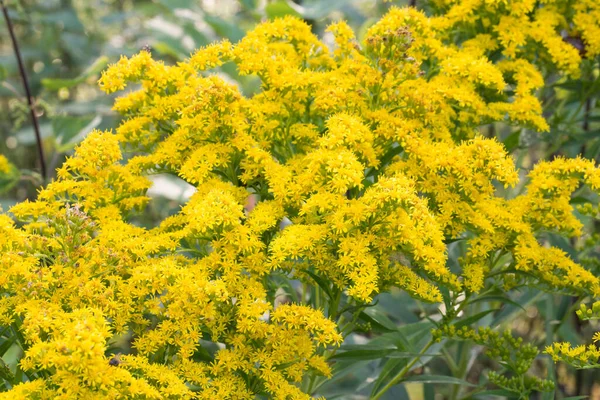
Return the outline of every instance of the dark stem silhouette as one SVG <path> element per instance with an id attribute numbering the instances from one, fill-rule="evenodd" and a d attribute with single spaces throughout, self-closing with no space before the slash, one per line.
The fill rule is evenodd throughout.
<path id="1" fill-rule="evenodd" d="M 8 28 L 19 70 L 22 80 L 27 100 L 36 139 L 38 154 L 41 170 L 42 179 L 45 181 L 47 177 L 47 173 L 45 160 L 42 140 L 38 120 L 35 111 L 34 104 L 29 85 L 25 69 L 18 44 L 14 32 L 13 28 L 4 0 L 0 0 L 0 5 Z"/>

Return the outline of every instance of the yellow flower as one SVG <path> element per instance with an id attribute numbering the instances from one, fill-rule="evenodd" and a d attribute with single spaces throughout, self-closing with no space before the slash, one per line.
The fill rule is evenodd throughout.
<path id="1" fill-rule="evenodd" d="M 10 172 L 11 166 L 10 162 L 8 160 L 5 156 L 0 154 L 0 173 L 7 174 Z"/>
<path id="2" fill-rule="evenodd" d="M 478 293 L 490 282 L 505 287 L 524 283 L 515 272 L 489 275 L 508 266 L 491 264 L 501 253 L 512 259 L 511 267 L 526 273 L 527 283 L 600 297 L 600 279 L 561 250 L 540 242 L 540 231 L 578 237 L 584 227 L 572 212 L 571 195 L 584 183 L 591 191 L 600 192 L 600 171 L 591 160 L 558 158 L 535 165 L 524 183 L 503 144 L 478 132 L 481 125 L 499 122 L 548 130 L 536 92 L 544 86 L 543 70 L 574 78 L 579 72 L 580 54 L 560 37 L 563 28 L 581 36 L 590 54 L 598 54 L 596 4 L 586 0 L 569 9 L 567 0 L 555 0 L 541 6 L 532 1 L 435 0 L 443 14 L 429 17 L 413 8 L 394 8 L 370 28 L 361 44 L 345 22 L 329 26 L 337 47 L 330 50 L 301 19 L 287 17 L 258 25 L 235 45 L 226 41 L 207 46 L 176 66 L 166 66 L 145 51 L 110 66 L 98 83 L 109 94 L 137 82 L 141 88 L 116 100 L 114 109 L 125 116 L 116 131 L 92 131 L 58 170 L 56 179 L 40 191 L 36 201 L 24 201 L 9 210 L 22 224 L 0 215 L 0 324 L 24 321 L 19 330 L 28 345 L 20 367 L 48 375 L 14 387 L 7 397 L 72 398 L 196 398 L 203 399 L 271 397 L 309 399 L 296 384 L 311 374 L 332 375 L 324 350 L 344 341 L 336 322 L 307 304 L 306 296 L 293 305 L 281 294 L 294 288 L 285 281 L 296 279 L 326 293 L 328 317 L 338 316 L 334 303 L 352 302 L 361 307 L 394 286 L 422 302 L 441 302 L 443 291 Z M 150 174 L 169 174 L 194 186 L 193 194 L 176 212 L 151 226 L 137 216 L 149 203 Z M 554 358 L 581 367 L 597 365 L 599 353 L 594 345 L 571 348 L 571 344 L 554 344 L 545 350 Z M 447 333 L 474 340 L 500 353 L 504 344 L 525 349 L 525 359 L 535 352 L 507 335 L 449 327 Z M 262 90 L 250 97 L 208 70 L 232 62 L 240 75 L 257 74 Z M 115 359 L 107 356 L 110 340 L 129 334 L 136 353 Z M 448 240 L 466 239 L 466 255 L 451 269 L 448 260 Z M 500 189 L 522 185 L 524 193 L 507 200 Z M 0 174 L 10 168 L 5 157 L 0 157 Z M 579 315 L 593 317 L 597 310 L 580 309 Z M 219 349 L 209 354 L 205 340 Z"/>

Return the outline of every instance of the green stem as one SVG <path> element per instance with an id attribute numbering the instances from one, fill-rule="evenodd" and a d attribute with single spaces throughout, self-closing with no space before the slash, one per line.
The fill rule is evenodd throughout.
<path id="1" fill-rule="evenodd" d="M 431 339 L 426 346 L 422 349 L 420 353 L 415 357 L 396 375 L 382 389 L 371 398 L 371 400 L 377 400 L 381 398 L 385 392 L 402 380 L 404 377 L 429 349 L 435 342 L 434 339 Z"/>
<path id="2" fill-rule="evenodd" d="M 330 305 L 328 314 L 329 318 L 335 321 L 337 319 L 338 315 L 338 310 L 341 298 L 342 291 L 340 290 L 336 290 L 336 293 L 334 297 L 333 301 Z"/>
<path id="3" fill-rule="evenodd" d="M 315 307 L 315 309 L 325 311 L 324 308 L 323 306 L 322 308 L 321 290 L 319 286 L 315 286 L 314 289 L 315 297 L 314 301 Z"/>

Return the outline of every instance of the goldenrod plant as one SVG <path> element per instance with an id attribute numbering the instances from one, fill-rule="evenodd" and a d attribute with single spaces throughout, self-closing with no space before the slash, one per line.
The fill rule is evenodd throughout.
<path id="1" fill-rule="evenodd" d="M 597 301 L 600 297 L 599 275 L 547 240 L 547 234 L 577 239 L 591 228 L 574 209 L 573 194 L 586 191 L 587 214 L 597 215 L 600 172 L 592 159 L 559 157 L 540 161 L 524 176 L 500 140 L 480 133 L 481 125 L 499 123 L 545 132 L 549 127 L 538 93 L 545 86 L 547 70 L 567 79 L 578 79 L 583 58 L 594 61 L 600 52 L 600 3 L 593 0 L 437 0 L 430 16 L 413 8 L 393 8 L 369 29 L 361 42 L 346 22 L 333 23 L 328 29 L 332 44 L 325 44 L 300 18 L 286 17 L 262 23 L 236 43 L 224 40 L 199 49 L 187 60 L 171 66 L 153 59 L 148 50 L 123 58 L 104 72 L 98 84 L 106 93 L 123 92 L 113 105 L 124 121 L 113 131 L 92 131 L 58 170 L 56 179 L 40 190 L 36 200 L 19 203 L 0 217 L 0 323 L 3 336 L 22 351 L 17 364 L 3 372 L 6 399 L 186 398 L 207 399 L 305 399 L 327 395 L 326 386 L 363 360 L 386 360 L 366 385 L 368 398 L 381 399 L 402 382 L 419 380 L 418 368 L 447 356 L 445 348 L 458 340 L 483 349 L 490 360 L 480 388 L 449 372 L 446 381 L 437 375 L 429 381 L 462 386 L 450 396 L 484 396 L 487 388 L 507 397 L 527 399 L 536 391 L 552 393 L 555 379 L 534 364 L 542 352 L 578 367 L 597 367 L 600 353 L 594 344 L 572 348 L 570 343 L 527 342 L 492 318 L 494 301 L 509 302 L 508 293 L 524 289 Z M 194 186 L 194 193 L 179 211 L 148 228 L 135 223 L 151 201 L 147 193 L 155 174 L 171 174 Z M 419 303 L 421 321 L 402 330 L 371 311 L 382 294 L 402 291 Z M 235 66 L 239 74 L 259 77 L 260 92 L 249 95 L 211 71 L 226 64 Z M 449 248 L 460 241 L 466 250 L 455 264 L 449 261 Z M 564 36 L 579 37 L 585 51 L 579 51 Z M 592 318 L 597 312 L 583 306 L 578 314 Z M 372 340 L 362 347 L 357 336 Z M 0 157 L 0 172 L 9 168 Z"/>

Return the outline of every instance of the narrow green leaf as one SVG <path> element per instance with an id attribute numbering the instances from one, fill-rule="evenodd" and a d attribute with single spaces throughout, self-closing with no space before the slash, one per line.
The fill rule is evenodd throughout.
<path id="1" fill-rule="evenodd" d="M 330 299 L 333 299 L 333 294 L 332 296 L 331 290 L 329 286 L 325 280 L 313 272 L 308 270 L 303 271 L 308 274 L 317 284 L 326 294 Z"/>
<path id="2" fill-rule="evenodd" d="M 582 90 L 583 84 L 581 81 L 577 80 L 578 81 L 568 81 L 560 83 L 557 83 L 553 85 L 552 86 L 556 88 L 559 88 L 570 91 L 579 92 Z"/>
<path id="3" fill-rule="evenodd" d="M 63 153 L 72 149 L 90 132 L 99 125 L 102 119 L 100 116 L 75 117 L 73 116 L 55 116 L 52 120 L 52 126 L 56 143 L 57 150 L 59 153 Z"/>
<path id="4" fill-rule="evenodd" d="M 14 382 L 14 376 L 8 367 L 0 357 L 0 379 L 1 379 L 11 384 L 15 383 Z"/>
<path id="5" fill-rule="evenodd" d="M 108 64 L 109 59 L 105 55 L 95 60 L 88 68 L 75 78 L 69 79 L 49 79 L 51 78 L 42 79 L 42 84 L 46 89 L 53 90 L 58 90 L 62 88 L 70 88 L 82 83 L 92 76 L 100 73 Z"/>
<path id="6" fill-rule="evenodd" d="M 499 302 L 510 304 L 523 310 L 525 310 L 520 304 L 512 300 L 505 296 L 499 295 L 486 295 L 484 296 L 478 297 L 474 299 L 470 300 L 470 303 L 484 302 L 501 301 Z"/>
<path id="7" fill-rule="evenodd" d="M 589 203 L 590 201 L 589 199 L 583 196 L 575 196 L 577 197 L 573 197 L 570 201 L 570 204 L 582 204 Z"/>
<path id="8" fill-rule="evenodd" d="M 466 238 L 447 238 L 449 239 L 444 239 L 444 243 L 447 245 L 453 243 L 461 241 L 466 240 Z"/>
<path id="9" fill-rule="evenodd" d="M 497 311 L 497 309 L 490 309 L 492 310 L 487 310 L 476 314 L 459 321 L 454 324 L 455 327 L 458 328 L 465 326 L 468 326 L 478 321 L 486 316 L 491 313 Z"/>
<path id="10" fill-rule="evenodd" d="M 427 320 L 417 322 L 403 325 L 397 328 L 397 332 L 404 334 L 408 338 L 421 337 L 425 336 L 430 333 L 430 331 L 436 326 L 432 322 Z"/>
<path id="11" fill-rule="evenodd" d="M 450 376 L 438 375 L 413 375 L 403 380 L 402 382 L 420 382 L 425 383 L 444 384 L 448 384 L 468 386 L 473 387 L 478 386 L 471 383 L 461 379 Z"/>
<path id="12" fill-rule="evenodd" d="M 5 353 L 13 346 L 16 341 L 16 336 L 13 335 L 8 338 L 3 342 L 0 345 L 0 355 L 4 356 Z"/>
<path id="13" fill-rule="evenodd" d="M 446 310 L 448 310 L 452 308 L 453 307 L 452 302 L 448 288 L 447 288 L 443 286 L 439 286 L 440 294 L 441 292 L 442 296 Z"/>
<path id="14" fill-rule="evenodd" d="M 395 349 L 385 349 L 369 348 L 366 345 L 367 349 L 345 351 L 336 353 L 333 357 L 329 359 L 336 361 L 346 361 L 353 360 L 357 361 L 368 360 L 380 359 L 385 357 L 397 350 Z"/>
<path id="15" fill-rule="evenodd" d="M 503 142 L 504 146 L 505 146 L 507 151 L 511 152 L 519 146 L 520 142 L 521 129 L 509 135 Z"/>
<path id="16" fill-rule="evenodd" d="M 173 37 L 161 31 L 157 31 L 155 35 L 155 40 L 152 44 L 152 49 L 158 53 L 167 56 L 171 57 L 176 60 L 182 61 L 189 57 L 190 53 L 189 49 L 185 47 L 179 37 Z"/>
<path id="17" fill-rule="evenodd" d="M 373 328 L 375 328 L 380 331 L 396 331 L 396 326 L 384 313 L 379 307 L 375 306 L 376 307 L 370 307 L 361 312 L 358 318 L 365 322 L 369 322 Z"/>
<path id="18" fill-rule="evenodd" d="M 405 359 L 401 359 L 396 358 L 387 360 L 379 374 L 378 378 L 375 382 L 371 392 L 371 397 L 378 393 L 381 388 L 385 386 L 388 382 L 408 364 L 408 361 Z"/>
<path id="19" fill-rule="evenodd" d="M 332 378 L 327 380 L 322 386 L 334 386 L 333 383 L 341 380 L 348 375 L 352 374 L 359 370 L 363 368 L 371 362 L 370 360 L 362 361 L 354 361 L 339 361 L 334 363 L 332 369 Z"/>

